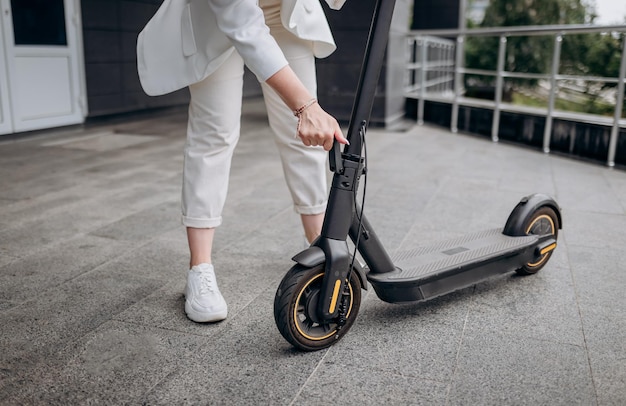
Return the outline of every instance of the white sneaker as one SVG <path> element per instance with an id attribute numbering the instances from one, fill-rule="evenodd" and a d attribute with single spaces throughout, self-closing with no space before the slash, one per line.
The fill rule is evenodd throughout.
<path id="1" fill-rule="evenodd" d="M 185 309 L 188 318 L 196 322 L 214 322 L 226 319 L 227 315 L 227 305 L 217 285 L 213 265 L 204 263 L 193 267 L 188 271 L 188 275 L 185 296 L 186 296 Z"/>

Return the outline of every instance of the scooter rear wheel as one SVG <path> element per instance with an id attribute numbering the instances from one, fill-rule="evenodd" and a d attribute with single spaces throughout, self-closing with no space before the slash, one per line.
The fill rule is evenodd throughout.
<path id="1" fill-rule="evenodd" d="M 348 292 L 342 295 L 339 302 L 345 306 L 345 320 L 342 324 L 339 319 L 328 321 L 320 320 L 317 313 L 321 287 L 324 274 L 324 263 L 313 268 L 309 268 L 298 265 L 291 268 L 283 279 L 276 293 L 274 304 L 274 316 L 277 327 L 284 338 L 296 348 L 306 351 L 314 351 L 329 347 L 345 335 L 356 319 L 361 301 L 361 286 L 359 278 L 355 275 L 351 277 L 348 286 Z"/>
<path id="2" fill-rule="evenodd" d="M 554 209 L 547 206 L 542 206 L 533 212 L 523 223 L 523 231 L 525 235 L 541 235 L 550 234 L 557 238 L 558 234 L 558 218 Z M 516 271 L 519 275 L 528 275 L 536 273 L 545 266 L 551 256 L 553 251 L 549 251 L 533 262 L 525 264 L 524 266 Z"/>

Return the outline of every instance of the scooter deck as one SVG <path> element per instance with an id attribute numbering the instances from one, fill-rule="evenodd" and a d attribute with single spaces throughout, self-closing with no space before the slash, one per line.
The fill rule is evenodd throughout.
<path id="1" fill-rule="evenodd" d="M 368 272 L 367 278 L 381 299 L 391 303 L 425 300 L 473 285 L 495 275 L 511 272 L 525 264 L 533 261 L 536 257 L 535 249 L 540 238 L 535 235 L 513 237 L 502 234 L 502 229 L 493 229 L 474 233 L 458 238 L 404 251 L 399 251 L 391 256 L 396 269 L 392 272 L 382 273 Z"/>

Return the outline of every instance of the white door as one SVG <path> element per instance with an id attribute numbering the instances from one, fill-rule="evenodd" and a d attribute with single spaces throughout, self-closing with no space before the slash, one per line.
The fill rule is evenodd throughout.
<path id="1" fill-rule="evenodd" d="M 79 0 L 0 0 L 2 8 L 2 21 L 3 53 L 5 72 L 0 69 L 0 75 L 4 74 L 5 79 L 0 78 L 0 87 L 2 91 L 1 117 L 8 119 L 0 121 L 0 133 L 17 132 L 82 123 L 86 114 L 81 43 Z"/>

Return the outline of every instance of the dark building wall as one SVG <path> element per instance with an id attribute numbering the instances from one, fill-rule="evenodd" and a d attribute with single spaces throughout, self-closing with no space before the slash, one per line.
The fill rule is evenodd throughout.
<path id="1" fill-rule="evenodd" d="M 188 90 L 184 89 L 167 95 L 154 97 L 148 96 L 142 90 L 137 73 L 136 60 L 136 40 L 139 33 L 161 4 L 163 0 L 81 0 L 83 27 L 83 38 L 85 61 L 85 72 L 87 92 L 88 116 L 92 117 L 164 107 L 186 105 L 189 100 Z M 261 94 L 260 86 L 251 72 L 246 69 L 244 77 L 244 97 L 253 97 Z"/>
<path id="2" fill-rule="evenodd" d="M 189 99 L 186 89 L 165 96 L 149 97 L 141 89 L 136 66 L 136 40 L 139 32 L 161 4 L 161 0 L 81 0 L 83 27 L 83 37 L 85 61 L 85 73 L 87 92 L 88 116 L 92 117 L 183 104 Z"/>
<path id="3" fill-rule="evenodd" d="M 413 20 L 411 26 L 412 29 L 435 29 L 458 28 L 459 24 L 460 0 L 440 0 L 436 1 L 428 0 L 415 0 L 413 11 Z"/>
<path id="4" fill-rule="evenodd" d="M 188 91 L 184 89 L 164 96 L 152 97 L 146 95 L 141 88 L 136 67 L 136 43 L 137 35 L 161 4 L 162 0 L 81 0 L 88 110 L 88 116 L 92 117 L 186 104 L 189 99 Z M 342 121 L 347 122 L 350 115 L 370 24 L 375 0 L 349 0 L 340 11 L 330 10 L 322 0 L 339 49 L 328 58 L 318 60 L 318 94 L 322 105 Z M 403 73 L 398 71 L 398 61 L 404 57 L 396 45 L 386 59 L 396 61 L 383 67 L 372 118 L 372 123 L 385 124 L 391 115 L 398 116 L 398 111 L 390 112 L 390 108 L 398 110 L 399 102 L 389 104 L 389 100 L 396 99 L 401 93 L 397 78 Z M 407 15 L 410 15 L 411 0 L 397 0 L 396 12 L 401 18 L 394 17 L 394 26 L 391 37 L 397 45 L 398 34 L 408 31 Z M 247 69 L 244 80 L 244 96 L 248 97 L 260 95 L 260 87 L 253 75 Z M 388 68 L 397 71 L 392 75 L 391 87 L 387 86 Z"/>
<path id="5" fill-rule="evenodd" d="M 359 77 L 375 0 L 364 0 L 352 1 L 348 0 L 339 11 L 331 10 L 324 4 L 324 8 L 338 49 L 329 57 L 317 60 L 318 86 L 318 95 L 321 105 L 329 112 L 343 122 L 349 121 Z M 372 116 L 372 121 L 380 120 L 383 115 L 384 104 L 380 87 L 377 94 L 377 99 Z"/>
<path id="6" fill-rule="evenodd" d="M 327 58 L 318 60 L 317 66 L 318 76 L 318 94 L 321 105 L 342 122 L 349 121 L 362 64 L 369 30 L 376 0 L 348 0 L 339 11 L 331 10 L 323 3 L 337 46 L 337 51 Z M 402 95 L 404 64 L 404 36 L 409 28 L 409 18 L 413 0 L 397 0 L 386 57 L 378 85 L 370 122 L 376 125 L 387 125 L 404 117 L 404 99 Z"/>

